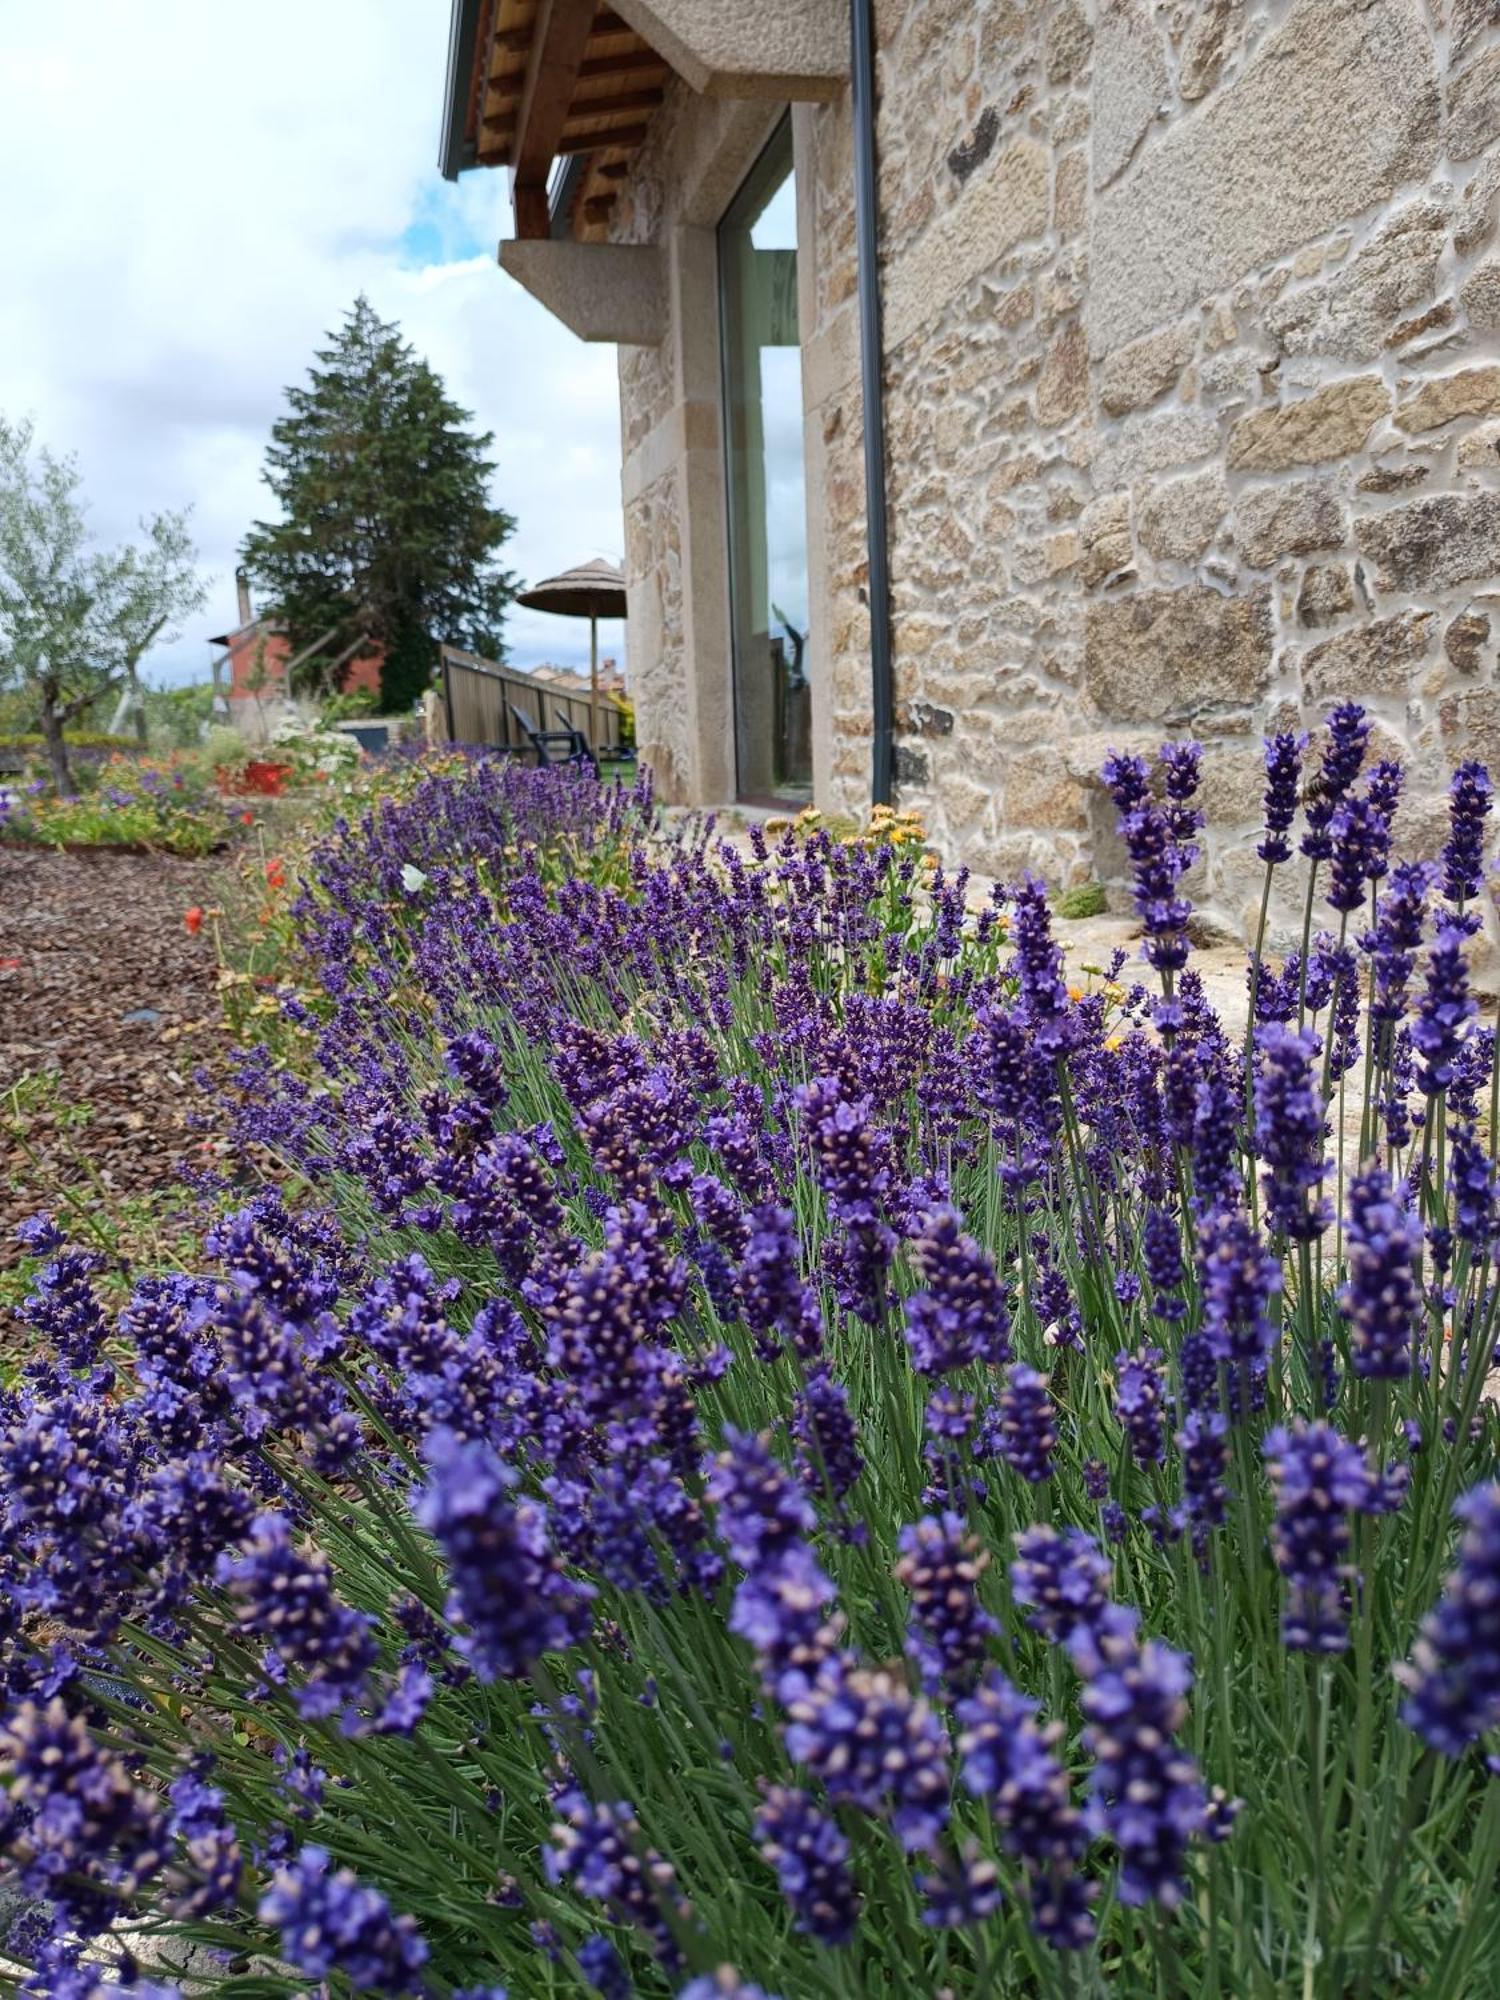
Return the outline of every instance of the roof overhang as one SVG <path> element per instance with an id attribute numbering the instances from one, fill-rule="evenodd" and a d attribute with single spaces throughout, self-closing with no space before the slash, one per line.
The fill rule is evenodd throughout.
<path id="1" fill-rule="evenodd" d="M 694 0 L 453 0 L 440 165 L 449 179 L 471 166 L 509 167 L 517 238 L 565 237 L 605 242 L 615 199 L 675 73 L 693 91 L 730 97 L 820 99 L 835 95 L 848 73 L 848 12 L 843 0 Z"/>

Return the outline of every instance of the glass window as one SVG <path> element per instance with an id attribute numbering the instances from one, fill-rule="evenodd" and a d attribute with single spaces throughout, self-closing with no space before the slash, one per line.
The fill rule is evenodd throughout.
<path id="1" fill-rule="evenodd" d="M 737 774 L 740 797 L 808 800 L 812 783 L 803 420 L 797 299 L 796 202 L 790 122 L 783 122 L 720 222 L 719 243 Z"/>

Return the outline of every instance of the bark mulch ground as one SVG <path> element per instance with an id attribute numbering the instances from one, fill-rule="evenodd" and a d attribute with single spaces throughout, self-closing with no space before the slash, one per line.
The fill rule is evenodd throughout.
<path id="1" fill-rule="evenodd" d="M 208 1107 L 193 1072 L 222 1068 L 225 1052 L 210 928 L 190 937 L 183 923 L 187 908 L 211 903 L 225 863 L 155 854 L 49 853 L 0 847 L 0 1269 L 16 1260 L 15 1225 L 42 1206 L 65 1215 L 64 1188 L 95 1215 L 124 1216 L 126 1228 L 154 1230 L 189 1198 L 179 1168 L 203 1158 L 204 1135 L 189 1123 Z"/>

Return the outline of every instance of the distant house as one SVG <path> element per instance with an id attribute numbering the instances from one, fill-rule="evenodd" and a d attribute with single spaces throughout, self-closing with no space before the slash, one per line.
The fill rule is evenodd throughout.
<path id="1" fill-rule="evenodd" d="M 236 576 L 239 622 L 232 631 L 212 637 L 209 644 L 225 647 L 226 655 L 214 663 L 215 685 L 227 684 L 230 718 L 237 721 L 251 705 L 280 704 L 288 699 L 287 666 L 293 655 L 289 637 L 271 617 L 254 614 L 247 578 L 241 572 Z M 361 644 L 339 667 L 339 681 L 342 692 L 368 691 L 379 696 L 382 653 L 378 648 L 364 650 Z"/>
<path id="2" fill-rule="evenodd" d="M 587 674 L 571 667 L 550 663 L 543 663 L 526 670 L 532 679 L 543 682 L 572 694 L 588 695 L 589 683 Z M 625 677 L 614 658 L 607 656 L 599 662 L 598 689 L 602 697 L 625 697 L 628 691 Z"/>

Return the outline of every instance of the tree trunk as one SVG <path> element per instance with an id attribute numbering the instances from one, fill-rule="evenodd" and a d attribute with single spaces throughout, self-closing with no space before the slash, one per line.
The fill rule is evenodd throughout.
<path id="1" fill-rule="evenodd" d="M 129 679 L 133 700 L 133 721 L 136 738 L 142 748 L 147 747 L 148 737 L 147 720 L 143 692 L 139 680 L 136 666 L 133 662 L 129 668 Z"/>
<path id="2" fill-rule="evenodd" d="M 74 797 L 78 794 L 70 769 L 60 707 L 60 690 L 54 683 L 43 681 L 41 689 L 41 725 L 48 760 L 57 794 L 62 797 Z"/>

